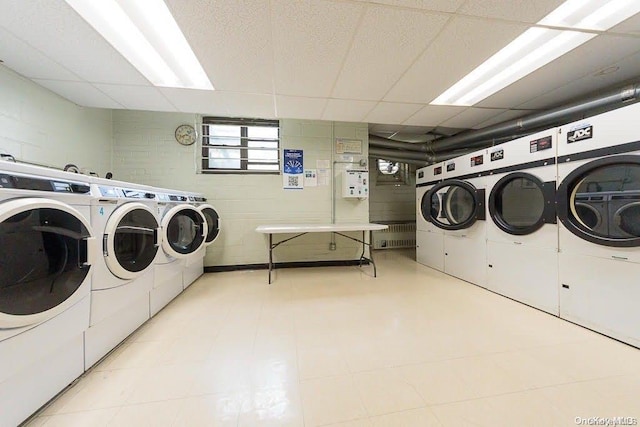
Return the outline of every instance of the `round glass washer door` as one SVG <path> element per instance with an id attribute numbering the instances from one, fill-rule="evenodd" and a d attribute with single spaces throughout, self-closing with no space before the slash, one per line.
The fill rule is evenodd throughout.
<path id="1" fill-rule="evenodd" d="M 211 244 L 219 236 L 221 227 L 221 223 L 220 218 L 217 212 L 213 206 L 207 204 L 201 206 L 197 208 L 202 214 L 206 220 L 207 228 L 207 232 L 205 240 L 205 245 L 207 246 Z"/>
<path id="2" fill-rule="evenodd" d="M 421 203 L 421 214 L 424 220 L 431 222 L 431 218 L 437 218 L 440 214 L 441 210 L 441 206 L 440 195 L 438 194 L 434 197 L 428 197 L 428 192 L 422 196 Z"/>
<path id="3" fill-rule="evenodd" d="M 194 253 L 204 246 L 208 231 L 206 218 L 198 209 L 190 205 L 182 204 L 173 207 L 167 211 L 163 217 L 162 222 L 163 235 L 162 244 L 163 250 L 169 255 L 177 259 L 185 258 Z"/>
<path id="4" fill-rule="evenodd" d="M 37 324 L 54 317 L 89 294 L 89 274 L 95 251 L 95 239 L 92 235 L 91 226 L 85 217 L 73 207 L 59 201 L 40 198 L 21 198 L 0 203 L 0 279 L 0 329 L 16 328 Z"/>
<path id="5" fill-rule="evenodd" d="M 106 244 L 105 261 L 108 268 L 116 277 L 123 279 L 132 279 L 141 275 L 152 265 L 158 250 L 158 230 L 159 226 L 151 208 L 141 203 L 134 202 L 123 204 L 112 213 L 107 222 L 104 239 Z"/>
<path id="6" fill-rule="evenodd" d="M 484 189 L 479 190 L 467 182 L 459 180 L 447 180 L 435 186 L 425 194 L 426 202 L 423 197 L 422 205 L 428 207 L 428 220 L 438 227 L 447 230 L 458 230 L 467 228 L 474 224 L 476 220 L 485 218 Z M 441 209 L 433 209 L 439 207 Z"/>
<path id="7" fill-rule="evenodd" d="M 578 237 L 596 244 L 614 247 L 631 247 L 640 246 L 640 156 L 632 155 L 619 155 L 595 160 L 579 167 L 568 175 L 558 187 L 558 216 L 564 226 Z"/>
<path id="8" fill-rule="evenodd" d="M 546 183 L 535 176 L 527 173 L 518 172 L 507 175 L 496 182 L 489 196 L 489 211 L 495 225 L 506 233 L 514 235 L 525 235 L 534 233 L 546 223 L 555 223 L 555 181 Z"/>

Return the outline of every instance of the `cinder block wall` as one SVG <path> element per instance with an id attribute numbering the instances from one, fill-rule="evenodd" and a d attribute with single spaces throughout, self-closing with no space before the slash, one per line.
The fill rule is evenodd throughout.
<path id="1" fill-rule="evenodd" d="M 196 174 L 199 149 L 197 143 L 189 147 L 179 145 L 174 138 L 175 127 L 184 123 L 198 124 L 198 115 L 187 114 L 129 111 L 113 111 L 113 172 L 116 179 L 203 193 L 221 214 L 224 229 L 217 241 L 209 249 L 204 263 L 208 266 L 253 264 L 267 262 L 266 237 L 253 231 L 258 225 L 273 223 L 331 223 L 332 185 L 306 188 L 302 190 L 283 190 L 281 175 Z M 317 160 L 330 160 L 335 138 L 363 139 L 363 157 L 367 159 L 368 141 L 367 123 L 354 123 L 296 120 L 281 120 L 281 148 L 304 149 L 304 167 L 315 169 Z M 361 249 L 357 243 L 337 237 L 337 250 L 329 251 L 330 234 L 305 235 L 275 250 L 276 262 L 358 259 Z M 350 165 L 339 164 L 331 171 L 336 183 L 336 222 L 367 222 L 369 217 L 369 201 L 341 199 L 341 172 Z"/>
<path id="2" fill-rule="evenodd" d="M 80 107 L 0 65 L 0 150 L 9 153 L 19 160 L 50 166 L 61 169 L 69 163 L 95 172 L 102 176 L 111 168 L 112 134 L 112 114 L 111 110 Z"/>

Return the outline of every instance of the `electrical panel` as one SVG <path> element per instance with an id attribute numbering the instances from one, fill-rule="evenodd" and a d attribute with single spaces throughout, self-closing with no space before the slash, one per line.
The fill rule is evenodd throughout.
<path id="1" fill-rule="evenodd" d="M 342 182 L 343 184 L 343 198 L 367 198 L 369 194 L 369 185 L 368 170 L 344 170 Z"/>

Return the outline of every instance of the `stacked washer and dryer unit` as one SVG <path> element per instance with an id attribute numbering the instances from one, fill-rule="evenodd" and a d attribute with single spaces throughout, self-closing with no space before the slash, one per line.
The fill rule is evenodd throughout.
<path id="1" fill-rule="evenodd" d="M 637 124 L 640 113 L 640 104 L 634 104 L 623 108 L 560 127 L 558 131 L 558 189 L 559 247 L 560 316 L 640 348 L 640 311 L 638 305 L 640 293 L 640 130 Z"/>
<path id="2" fill-rule="evenodd" d="M 432 186 L 418 203 L 429 209 L 421 209 L 421 217 L 443 232 L 443 272 L 481 286 L 486 286 L 486 230 L 485 197 L 487 177 L 482 174 L 488 168 L 487 150 L 481 150 L 444 162 L 443 180 Z M 435 253 L 431 257 L 438 259 Z"/>
<path id="3" fill-rule="evenodd" d="M 0 165 L 0 406 L 0 425 L 17 425 L 53 397 L 84 372 L 84 351 L 83 334 L 89 326 L 90 300 L 96 245 L 95 236 L 90 223 L 91 195 L 89 177 L 38 167 L 2 161 Z"/>
<path id="4" fill-rule="evenodd" d="M 446 171 L 444 180 L 426 193 L 427 201 L 421 200 L 419 186 L 417 204 L 430 206 L 428 220 L 445 229 L 444 256 L 444 272 L 640 348 L 640 312 L 637 308 L 640 292 L 637 279 L 640 275 L 640 132 L 635 124 L 640 114 L 640 104 L 634 104 L 580 121 L 527 136 L 486 150 L 486 167 L 473 182 L 466 170 L 456 177 Z M 471 216 L 473 188 L 467 187 L 465 196 L 451 194 L 458 180 L 464 180 L 480 191 L 486 184 L 486 199 L 490 220 L 474 222 L 486 224 L 486 240 L 483 247 L 480 238 L 457 246 L 446 228 Z M 479 275 L 461 274 L 461 268 L 450 265 L 452 253 L 476 266 L 478 258 L 486 257 L 486 280 Z M 446 162 L 465 165 L 479 153 Z M 482 194 L 477 193 L 476 207 L 480 208 Z M 433 207 L 439 204 L 441 208 L 437 216 Z M 483 212 L 476 212 L 476 219 L 481 219 Z M 424 248 L 419 246 L 417 260 Z"/>

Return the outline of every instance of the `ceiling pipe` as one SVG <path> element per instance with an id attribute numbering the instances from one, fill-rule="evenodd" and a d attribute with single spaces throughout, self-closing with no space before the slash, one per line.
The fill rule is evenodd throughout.
<path id="1" fill-rule="evenodd" d="M 410 164 L 411 165 L 415 165 L 421 167 L 426 166 L 429 164 L 427 162 L 419 160 L 407 159 L 393 157 L 385 156 L 378 156 L 370 154 L 370 158 L 372 158 L 374 163 L 377 159 L 381 159 L 393 162 Z"/>
<path id="2" fill-rule="evenodd" d="M 405 152 L 394 150 L 371 147 L 370 146 L 369 151 L 370 156 L 392 161 L 400 161 L 412 164 L 418 164 L 423 165 L 440 162 L 466 154 L 475 150 L 475 148 L 432 154 L 427 153 Z"/>
<path id="3" fill-rule="evenodd" d="M 640 84 L 635 84 L 612 90 L 600 95 L 550 110 L 527 116 L 516 120 L 501 123 L 478 130 L 466 132 L 462 134 L 434 141 L 428 147 L 434 152 L 448 151 L 460 147 L 464 147 L 471 143 L 484 140 L 486 141 L 515 133 L 522 133 L 523 131 L 559 125 L 620 107 L 629 102 L 637 102 L 640 95 Z"/>
<path id="4" fill-rule="evenodd" d="M 430 151 L 428 147 L 425 143 L 413 143 L 394 140 L 385 138 L 369 134 L 369 145 L 381 148 L 396 149 L 408 151 L 423 152 L 425 153 Z"/>

